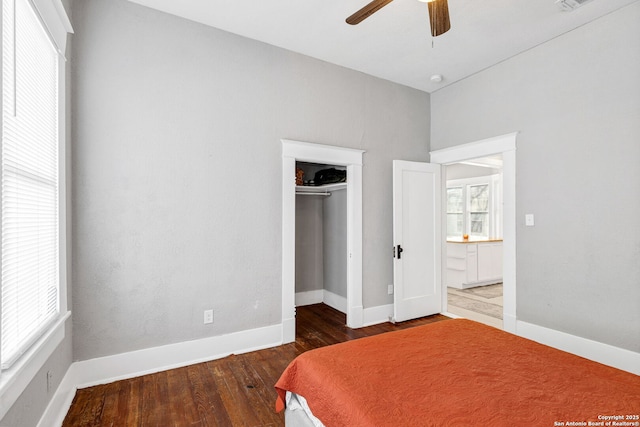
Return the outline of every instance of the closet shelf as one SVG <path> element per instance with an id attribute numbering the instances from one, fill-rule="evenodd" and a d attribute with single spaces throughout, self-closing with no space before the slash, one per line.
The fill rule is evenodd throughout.
<path id="1" fill-rule="evenodd" d="M 342 182 L 340 183 L 329 184 L 318 186 L 296 186 L 296 194 L 318 194 L 316 193 L 324 194 L 333 191 L 341 190 L 347 188 L 347 182 Z"/>

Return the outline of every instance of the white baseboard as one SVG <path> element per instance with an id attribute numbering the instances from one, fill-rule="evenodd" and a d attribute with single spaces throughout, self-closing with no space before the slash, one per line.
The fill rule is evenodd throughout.
<path id="1" fill-rule="evenodd" d="M 77 380 L 76 376 L 72 370 L 73 364 L 72 364 L 66 373 L 39 421 L 36 427 L 56 427 L 61 426 L 68 411 L 71 405 L 77 389 Z"/>
<path id="2" fill-rule="evenodd" d="M 290 343 L 295 341 L 295 332 L 296 322 L 295 317 L 283 319 L 282 328 L 282 344 Z"/>
<path id="3" fill-rule="evenodd" d="M 283 324 L 270 326 L 197 340 L 189 341 L 72 363 L 39 422 L 37 427 L 61 426 L 77 389 L 153 373 L 226 357 L 231 354 L 239 354 L 276 346 L 283 343 Z"/>
<path id="4" fill-rule="evenodd" d="M 378 324 L 388 322 L 393 315 L 393 304 L 386 304 L 388 305 L 377 306 L 363 309 L 363 326 L 369 326 Z"/>
<path id="5" fill-rule="evenodd" d="M 295 293 L 295 306 L 301 306 L 323 303 L 343 313 L 347 313 L 347 299 L 325 289 L 316 290 Z"/>
<path id="6" fill-rule="evenodd" d="M 503 330 L 504 330 L 511 333 L 516 334 L 518 321 L 517 322 L 516 316 L 508 313 L 503 313 Z"/>
<path id="7" fill-rule="evenodd" d="M 363 308 L 362 305 L 348 308 L 347 317 L 347 327 L 351 328 L 356 329 L 363 327 Z"/>
<path id="8" fill-rule="evenodd" d="M 635 352 L 573 335 L 522 321 L 516 321 L 516 327 L 517 335 L 597 362 L 639 375 L 640 375 L 640 353 Z"/>
<path id="9" fill-rule="evenodd" d="M 318 290 L 299 292 L 295 293 L 295 307 L 322 303 L 324 296 L 324 292 L 323 288 Z"/>
<path id="10" fill-rule="evenodd" d="M 324 290 L 323 295 L 323 303 L 343 313 L 347 313 L 347 300 L 346 298 L 326 290 Z"/>

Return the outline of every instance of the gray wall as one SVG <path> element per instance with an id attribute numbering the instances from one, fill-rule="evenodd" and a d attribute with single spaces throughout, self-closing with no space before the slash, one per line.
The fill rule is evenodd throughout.
<path id="1" fill-rule="evenodd" d="M 347 298 L 347 207 L 346 190 L 331 191 L 331 196 L 296 196 L 296 252 L 295 256 L 296 270 L 296 279 L 295 288 L 296 292 L 301 292 L 325 289 L 338 295 Z"/>
<path id="2" fill-rule="evenodd" d="M 521 320 L 634 351 L 640 351 L 640 229 L 637 222 L 640 215 L 640 64 L 640 2 L 631 5 L 432 94 L 432 150 L 517 131 L 517 143 L 517 318 Z M 524 227 L 524 213 L 535 213 L 536 227 Z"/>
<path id="3" fill-rule="evenodd" d="M 325 198 L 322 206 L 323 214 L 323 242 L 324 289 L 342 297 L 347 297 L 347 190 L 332 191 L 331 196 Z"/>
<path id="4" fill-rule="evenodd" d="M 324 258 L 323 247 L 324 243 L 323 232 L 323 196 L 296 196 L 295 275 L 295 293 L 304 292 L 324 289 Z"/>
<path id="5" fill-rule="evenodd" d="M 74 359 L 80 360 L 280 323 L 281 311 L 281 137 L 366 150 L 363 172 L 364 307 L 392 303 L 385 290 L 392 281 L 391 236 L 391 159 L 428 160 L 430 103 L 428 94 L 119 0 L 83 0 L 74 3 L 74 173 Z M 214 308 L 214 325 L 202 325 L 203 309 Z"/>

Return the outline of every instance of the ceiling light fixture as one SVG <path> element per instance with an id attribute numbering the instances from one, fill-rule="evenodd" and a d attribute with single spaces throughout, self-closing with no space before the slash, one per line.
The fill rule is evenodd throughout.
<path id="1" fill-rule="evenodd" d="M 430 77 L 431 82 L 435 83 L 439 83 L 442 82 L 443 78 L 442 75 L 436 74 Z"/>

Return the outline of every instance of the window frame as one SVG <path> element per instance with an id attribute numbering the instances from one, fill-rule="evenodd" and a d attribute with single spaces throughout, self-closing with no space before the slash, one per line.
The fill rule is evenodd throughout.
<path id="1" fill-rule="evenodd" d="M 449 230 L 447 225 L 446 235 L 448 240 L 462 240 L 464 234 L 468 235 L 470 240 L 475 240 L 479 241 L 491 239 L 502 239 L 502 228 L 501 224 L 502 212 L 502 195 L 500 190 L 501 186 L 502 177 L 499 173 L 490 175 L 478 177 L 447 180 L 446 185 L 446 190 L 454 188 L 462 188 L 463 198 L 463 209 L 462 234 L 458 236 L 449 235 Z M 471 218 L 469 186 L 488 185 L 489 196 L 488 213 L 488 225 L 489 229 L 486 237 L 476 236 L 471 236 Z"/>
<path id="2" fill-rule="evenodd" d="M 460 236 L 461 238 L 464 233 L 465 227 L 464 223 L 465 221 L 465 209 L 464 204 L 465 198 L 465 185 L 447 185 L 446 189 L 447 195 L 447 203 L 445 207 L 447 218 L 446 222 L 447 226 L 445 232 L 447 239 L 451 238 L 456 238 L 456 235 L 449 235 L 449 215 L 462 215 L 462 232 Z M 463 202 L 461 211 L 454 212 L 449 210 L 449 205 L 448 194 L 449 190 L 457 190 L 457 189 L 461 190 L 461 198 Z"/>
<path id="3" fill-rule="evenodd" d="M 0 372 L 0 419 L 3 418 L 64 339 L 67 320 L 71 317 L 71 313 L 68 309 L 67 244 L 68 239 L 67 216 L 67 155 L 66 148 L 67 144 L 66 63 L 65 55 L 67 34 L 73 32 L 71 25 L 61 0 L 28 0 L 35 11 L 58 52 L 59 57 L 58 66 L 58 164 L 59 184 L 58 188 L 59 278 L 59 314 L 44 334 L 7 369 Z M 2 30 L 2 8 L 0 8 L 0 30 Z M 2 46 L 0 42 L 0 61 L 2 61 Z M 0 89 L 3 82 L 0 78 Z M 0 114 L 0 124 L 2 119 Z"/>
<path id="4" fill-rule="evenodd" d="M 475 184 L 468 184 L 465 188 L 466 192 L 465 193 L 466 198 L 465 201 L 466 206 L 465 209 L 465 230 L 467 235 L 471 238 L 478 238 L 478 239 L 491 237 L 494 228 L 492 223 L 493 213 L 491 200 L 492 194 L 490 183 L 477 183 Z M 476 210 L 472 210 L 472 203 L 471 188 L 475 187 L 486 187 L 488 194 L 487 209 L 486 211 Z M 473 214 L 487 214 L 487 219 L 486 223 L 488 228 L 486 236 L 473 234 Z"/>

